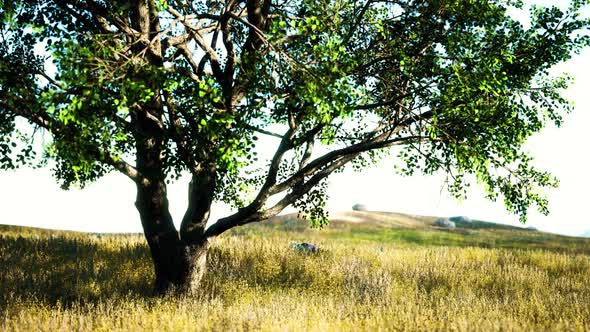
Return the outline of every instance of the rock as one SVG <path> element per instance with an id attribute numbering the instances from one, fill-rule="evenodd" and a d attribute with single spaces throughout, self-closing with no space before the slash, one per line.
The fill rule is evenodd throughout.
<path id="1" fill-rule="evenodd" d="M 529 226 L 525 229 L 532 231 L 537 231 L 539 230 L 535 227 L 533 226 Z"/>
<path id="2" fill-rule="evenodd" d="M 315 253 L 319 252 L 320 248 L 317 246 L 313 244 L 304 242 L 298 243 L 296 242 L 291 245 L 292 250 L 303 253 Z"/>
<path id="3" fill-rule="evenodd" d="M 352 209 L 355 211 L 368 211 L 368 210 L 367 206 L 363 204 L 358 204 L 358 203 L 354 205 L 353 204 Z"/>
<path id="4" fill-rule="evenodd" d="M 445 228 L 454 229 L 456 226 L 454 222 L 449 220 L 448 218 L 439 218 L 434 222 L 434 226 L 442 227 Z"/>
<path id="5" fill-rule="evenodd" d="M 452 216 L 454 217 L 450 217 L 449 220 L 456 223 L 472 223 L 472 221 L 469 217 L 465 216 Z"/>

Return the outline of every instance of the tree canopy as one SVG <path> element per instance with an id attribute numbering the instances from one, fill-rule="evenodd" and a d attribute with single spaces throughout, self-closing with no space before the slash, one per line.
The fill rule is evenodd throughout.
<path id="1" fill-rule="evenodd" d="M 318 226 L 326 222 L 323 210 L 327 176 L 349 165 L 362 170 L 392 146 L 404 147 L 399 156 L 401 174 L 445 172 L 450 175 L 450 192 L 461 197 L 470 178 L 476 178 L 492 199 L 502 196 L 507 209 L 526 219 L 527 210 L 534 205 L 547 214 L 547 201 L 540 189 L 556 185 L 556 178 L 532 166 L 530 157 L 520 149 L 527 138 L 550 122 L 558 124 L 572 106 L 562 95 L 570 80 L 567 76 L 551 77 L 548 70 L 588 45 L 588 20 L 580 17 L 578 12 L 587 1 L 573 0 L 566 11 L 557 7 L 531 7 L 529 26 L 509 15 L 523 6 L 522 0 L 395 0 L 262 0 L 190 1 L 18 0 L 2 2 L 0 60 L 0 168 L 7 169 L 51 159 L 55 175 L 65 189 L 73 184 L 82 186 L 112 171 L 120 171 L 138 185 L 138 208 L 143 219 L 170 219 L 166 201 L 142 198 L 165 194 L 165 182 L 190 172 L 189 206 L 181 227 L 181 238 L 190 239 L 194 231 L 209 238 L 235 226 L 272 217 L 289 205 L 295 205 Z M 219 220 L 205 230 L 211 202 L 217 199 L 238 207 L 237 213 Z M 258 137 L 265 135 L 276 139 L 275 153 L 269 161 L 258 160 L 255 148 Z M 36 157 L 32 142 L 44 133 L 49 136 L 42 156 Z M 19 118 L 34 126 L 35 130 L 24 130 Z"/>

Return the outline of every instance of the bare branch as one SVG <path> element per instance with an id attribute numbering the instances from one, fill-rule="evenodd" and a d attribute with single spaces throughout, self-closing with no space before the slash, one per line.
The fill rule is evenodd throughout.
<path id="1" fill-rule="evenodd" d="M 313 152 L 314 146 L 314 140 L 313 138 L 308 140 L 306 145 L 306 149 L 301 160 L 299 168 L 300 169 L 304 168 L 309 162 L 310 159 Z"/>
<path id="2" fill-rule="evenodd" d="M 210 59 L 209 55 L 205 54 L 201 59 L 196 70 L 196 74 L 200 77 L 204 74 L 205 68 L 205 66 Z M 217 27 L 214 31 L 212 36 L 211 43 L 211 49 L 215 49 L 219 34 L 219 27 Z"/>
<path id="3" fill-rule="evenodd" d="M 178 116 L 177 106 L 175 101 L 169 92 L 164 91 L 164 95 L 166 106 L 169 116 L 171 127 L 169 130 L 173 139 L 176 144 L 181 158 L 183 162 L 189 171 L 193 174 L 197 174 L 197 164 L 189 150 L 187 144 L 186 140 L 181 136 L 181 122 Z"/>
<path id="4" fill-rule="evenodd" d="M 231 109 L 233 106 L 233 93 L 234 67 L 237 60 L 236 55 L 231 37 L 230 31 L 231 27 L 230 23 L 229 18 L 225 18 L 221 24 L 222 38 L 224 46 L 227 52 L 227 59 L 225 64 L 224 81 L 223 79 L 224 87 L 224 92 L 226 99 L 226 108 Z"/>
<path id="5" fill-rule="evenodd" d="M 258 132 L 262 134 L 267 135 L 273 137 L 280 138 L 282 139 L 283 137 L 284 136 L 270 131 L 265 130 L 249 124 L 240 121 L 239 124 L 239 126 Z"/>
<path id="6" fill-rule="evenodd" d="M 180 23 L 181 21 L 190 36 L 206 54 L 206 56 L 211 65 L 214 74 L 220 83 L 223 82 L 224 77 L 220 62 L 216 51 L 214 50 L 215 44 L 211 45 L 211 46 L 206 43 L 201 33 L 199 25 L 193 26 L 186 18 L 186 17 L 174 9 L 170 7 L 167 9 Z M 197 68 L 195 72 L 198 76 L 202 70 L 199 69 L 203 66 L 194 64 L 193 56 L 189 50 L 185 40 L 184 42 L 177 46 L 182 49 L 186 59 L 191 63 L 191 68 L 192 66 L 194 71 Z M 197 16 L 197 17 L 210 19 L 219 21 L 222 17 L 213 15 Z M 217 35 L 215 33 L 212 43 L 215 43 Z"/>

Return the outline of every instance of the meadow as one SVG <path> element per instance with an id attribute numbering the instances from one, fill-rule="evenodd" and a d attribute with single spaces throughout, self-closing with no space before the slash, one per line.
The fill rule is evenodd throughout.
<path id="1" fill-rule="evenodd" d="M 200 293 L 191 297 L 155 297 L 151 295 L 152 269 L 148 251 L 142 235 L 101 235 L 0 225 L 0 331 L 106 331 L 119 330 L 142 331 L 277 331 L 421 330 L 486 331 L 590 331 L 590 239 L 573 238 L 480 222 L 462 225 L 454 230 L 431 227 L 429 218 L 422 220 L 423 227 L 401 227 L 386 223 L 363 223 L 335 222 L 324 230 L 309 229 L 303 222 L 284 219 L 235 229 L 213 241 L 208 263 L 209 270 Z M 322 248 L 317 254 L 296 252 L 289 248 L 296 241 L 312 242 Z"/>

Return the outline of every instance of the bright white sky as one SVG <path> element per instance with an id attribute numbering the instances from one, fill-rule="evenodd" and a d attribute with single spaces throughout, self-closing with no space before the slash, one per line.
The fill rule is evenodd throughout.
<path id="1" fill-rule="evenodd" d="M 75 189 L 68 191 L 61 190 L 52 177 L 49 169 L 23 169 L 13 172 L 0 172 L 0 223 L 95 232 L 142 232 L 139 217 L 134 205 L 135 197 L 135 188 L 133 183 L 120 174 L 111 174 L 82 190 Z M 590 228 L 590 217 L 587 208 L 590 186 L 590 157 L 587 151 L 590 139 L 587 135 L 590 122 L 590 49 L 586 49 L 583 53 L 557 68 L 556 72 L 570 72 L 576 80 L 566 95 L 576 104 L 575 112 L 566 116 L 564 124 L 561 128 L 548 127 L 528 142 L 526 147 L 535 157 L 535 164 L 541 168 L 550 171 L 561 180 L 560 188 L 548 191 L 551 212 L 548 217 L 532 212 L 526 226 L 533 226 L 544 231 L 577 236 Z M 333 210 L 349 210 L 354 203 L 364 203 L 370 210 L 400 212 L 413 214 L 443 216 L 465 215 L 471 218 L 518 225 L 518 218 L 505 212 L 502 201 L 490 202 L 484 198 L 483 190 L 474 183 L 468 199 L 460 202 L 452 198 L 441 188 L 444 182 L 444 176 L 424 176 L 402 177 L 394 173 L 392 158 L 358 174 L 351 171 L 335 175 L 330 180 L 328 209 Z M 169 187 L 169 198 L 173 217 L 179 223 L 187 203 L 187 188 L 188 178 L 183 178 Z M 215 205 L 212 212 L 212 218 L 224 217 L 229 211 L 224 206 Z M 543 1 L 547 5 L 553 2 Z"/>

